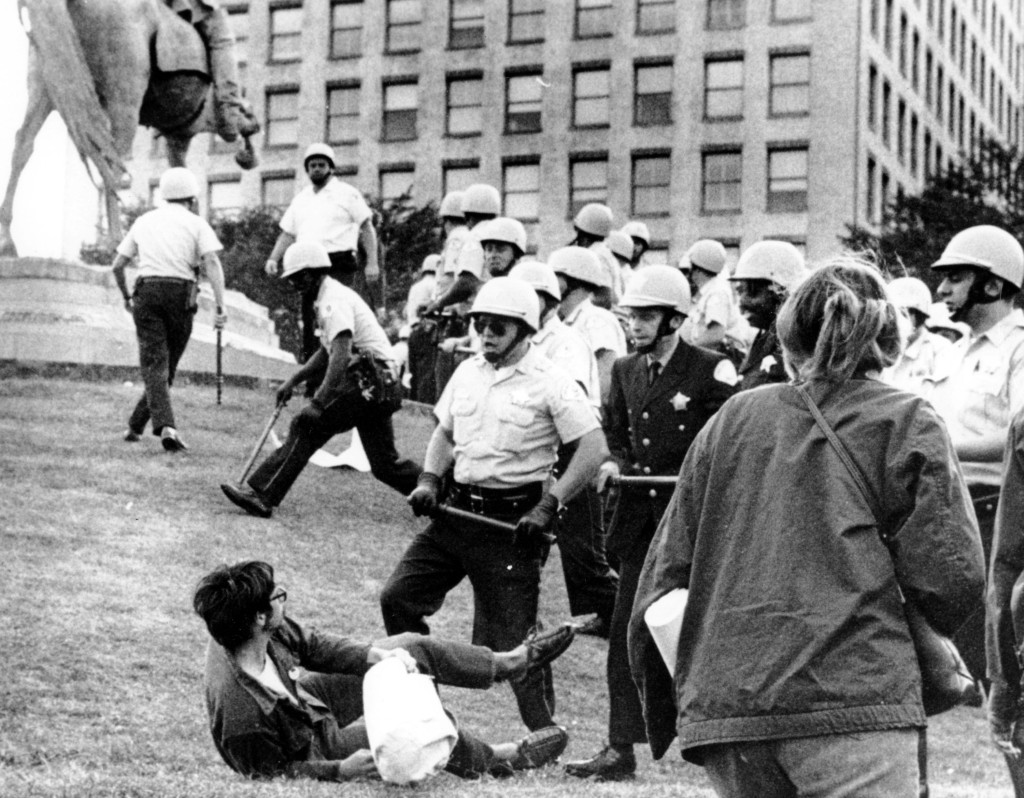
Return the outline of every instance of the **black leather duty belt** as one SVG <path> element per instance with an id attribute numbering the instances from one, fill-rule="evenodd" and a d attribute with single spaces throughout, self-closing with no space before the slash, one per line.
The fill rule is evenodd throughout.
<path id="1" fill-rule="evenodd" d="M 507 489 L 495 489 L 453 482 L 448 493 L 448 503 L 452 506 L 485 516 L 521 516 L 531 509 L 540 499 L 543 494 L 543 483 L 537 482 Z"/>

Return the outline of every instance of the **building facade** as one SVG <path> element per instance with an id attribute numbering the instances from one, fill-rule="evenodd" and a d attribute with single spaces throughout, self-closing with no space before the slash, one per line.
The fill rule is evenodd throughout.
<path id="1" fill-rule="evenodd" d="M 194 141 L 188 162 L 207 182 L 208 208 L 286 204 L 305 181 L 300 162 L 305 145 L 323 139 L 335 146 L 340 174 L 366 193 L 391 199 L 410 189 L 415 203 L 438 202 L 445 192 L 482 180 L 500 188 L 507 213 L 527 223 L 533 248 L 543 255 L 572 238 L 572 216 L 586 201 L 606 202 L 619 224 L 633 218 L 646 222 L 655 240 L 653 259 L 674 261 L 695 238 L 716 237 L 734 252 L 766 237 L 790 240 L 814 258 L 833 252 L 848 223 L 877 226 L 887 197 L 919 190 L 925 177 L 989 136 L 1010 145 L 1022 143 L 1022 0 L 372 0 L 272 0 L 226 5 L 233 23 L 247 94 L 263 123 L 259 168 L 243 174 L 231 160 L 232 149 L 202 136 Z M 163 167 L 158 142 L 140 135 L 136 143 L 135 188 L 145 194 Z"/>

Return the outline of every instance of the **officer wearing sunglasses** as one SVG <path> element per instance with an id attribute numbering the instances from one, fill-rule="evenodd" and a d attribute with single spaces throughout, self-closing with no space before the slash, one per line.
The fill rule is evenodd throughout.
<path id="1" fill-rule="evenodd" d="M 436 516 L 430 526 L 415 538 L 383 589 L 381 603 L 387 634 L 430 631 L 424 619 L 440 609 L 447 592 L 467 576 L 473 586 L 475 606 L 473 642 L 501 651 L 512 649 L 537 622 L 541 569 L 550 549 L 551 529 L 558 510 L 593 479 L 608 450 L 595 410 L 576 381 L 536 350 L 530 340 L 539 328 L 540 305 L 534 289 L 522 280 L 497 276 L 480 288 L 469 315 L 482 343 L 480 353 L 459 365 L 434 409 L 438 423 L 427 449 L 425 469 L 408 501 L 417 515 Z M 554 695 L 550 667 L 512 684 L 523 722 L 532 730 L 553 725 Z M 452 471 L 445 504 L 515 526 L 515 533 L 496 532 L 481 524 L 436 514 L 441 497 L 441 478 Z M 559 445 L 576 441 L 578 449 L 560 478 L 547 488 Z"/>

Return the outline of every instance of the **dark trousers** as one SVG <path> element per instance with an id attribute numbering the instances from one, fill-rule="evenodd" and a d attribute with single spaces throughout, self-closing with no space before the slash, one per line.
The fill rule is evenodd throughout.
<path id="1" fill-rule="evenodd" d="M 391 411 L 376 402 L 364 399 L 353 379 L 353 384 L 325 409 L 319 421 L 313 422 L 299 414 L 292 420 L 287 438 L 283 446 L 271 454 L 256 470 L 247 482 L 274 507 L 281 502 L 314 453 L 335 435 L 353 429 L 357 429 L 374 477 L 404 495 L 412 493 L 421 470 L 416 463 L 399 457 L 395 445 Z"/>
<path id="2" fill-rule="evenodd" d="M 437 323 L 429 320 L 422 320 L 412 327 L 408 341 L 409 353 L 409 368 L 411 376 L 411 399 L 428 404 L 434 404 L 437 398 L 435 374 L 435 363 L 439 339 Z"/>
<path id="3" fill-rule="evenodd" d="M 333 760 L 346 758 L 361 749 L 370 748 L 363 719 L 362 676 L 317 673 L 303 677 L 299 682 L 300 688 L 327 706 L 337 722 L 337 728 L 324 729 L 324 733 L 314 738 L 315 751 L 311 751 L 311 759 Z M 433 638 L 409 634 L 390 637 L 373 642 L 374 647 L 389 649 L 404 648 L 416 660 L 422 672 L 434 677 L 438 683 L 477 689 L 487 689 L 494 682 L 494 654 L 488 649 L 467 644 L 439 641 Z M 462 777 L 478 776 L 486 772 L 493 762 L 493 749 L 467 731 L 458 728 L 458 739 L 450 757 L 446 770 Z"/>
<path id="4" fill-rule="evenodd" d="M 596 613 L 603 618 L 610 618 L 614 608 L 618 579 L 609 566 L 606 556 L 602 506 L 597 491 L 589 486 L 568 503 L 564 515 L 555 528 L 571 615 Z"/>
<path id="5" fill-rule="evenodd" d="M 140 278 L 135 288 L 133 299 L 133 316 L 137 334 L 141 371 L 145 390 L 129 418 L 129 428 L 137 433 L 142 433 L 147 423 L 152 419 L 153 434 L 159 435 L 164 426 L 176 426 L 171 404 L 169 388 L 173 382 L 177 366 L 191 335 L 194 313 L 190 305 L 192 283 L 182 280 L 171 280 Z"/>
<path id="6" fill-rule="evenodd" d="M 986 679 L 985 626 L 985 605 L 980 601 L 975 610 L 953 637 L 954 641 L 971 673 L 977 679 Z M 991 555 L 996 509 L 998 501 L 999 487 L 984 485 L 968 485 L 979 526 L 987 571 L 991 563 Z"/>
<path id="7" fill-rule="evenodd" d="M 647 546 L 633 546 L 629 552 L 621 557 L 619 564 L 619 584 L 611 619 L 608 646 L 607 675 L 609 698 L 609 742 L 613 745 L 628 745 L 647 742 L 646 731 L 639 694 L 630 669 L 627 646 L 628 626 L 641 572 L 647 552 Z"/>
<path id="8" fill-rule="evenodd" d="M 514 546 L 510 536 L 494 532 L 470 521 L 439 518 L 413 540 L 388 580 L 381 594 L 381 605 L 386 630 L 390 635 L 405 632 L 430 633 L 425 619 L 440 610 L 446 594 L 468 576 L 474 592 L 473 643 L 499 651 L 508 651 L 519 645 L 537 622 L 541 570 L 548 552 L 545 545 Z M 551 669 L 547 666 L 533 674 L 529 679 L 512 683 L 522 720 L 531 731 L 553 725 L 555 702 Z M 518 517 L 496 517 L 511 524 Z"/>

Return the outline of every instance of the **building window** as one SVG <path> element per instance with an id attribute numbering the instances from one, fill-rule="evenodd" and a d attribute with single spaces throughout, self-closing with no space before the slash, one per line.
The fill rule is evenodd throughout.
<path id="1" fill-rule="evenodd" d="M 773 0 L 772 5 L 772 20 L 775 22 L 784 22 L 808 20 L 812 15 L 812 0 Z"/>
<path id="2" fill-rule="evenodd" d="M 920 89 L 920 35 L 915 28 L 912 37 L 911 59 L 910 66 L 910 77 L 912 89 L 916 92 Z"/>
<path id="3" fill-rule="evenodd" d="M 903 99 L 899 99 L 897 107 L 896 151 L 899 162 L 904 164 L 906 156 L 906 140 L 907 108 L 906 103 Z"/>
<path id="4" fill-rule="evenodd" d="M 275 62 L 300 60 L 301 56 L 302 6 L 270 8 L 269 35 L 269 60 Z"/>
<path id="5" fill-rule="evenodd" d="M 608 161 L 606 155 L 597 157 L 579 158 L 570 160 L 570 218 L 574 218 L 579 211 L 585 204 L 593 202 L 606 203 L 608 195 Z"/>
<path id="6" fill-rule="evenodd" d="M 266 207 L 285 207 L 290 204 L 295 194 L 294 187 L 295 180 L 293 172 L 273 173 L 264 174 L 261 179 L 261 204 Z"/>
<path id="7" fill-rule="evenodd" d="M 606 68 L 579 70 L 573 72 L 573 127 L 589 127 L 608 126 L 610 122 L 610 69 Z"/>
<path id="8" fill-rule="evenodd" d="M 887 55 L 891 57 L 892 53 L 893 37 L 893 26 L 894 0 L 885 0 L 885 14 L 883 22 L 883 46 Z"/>
<path id="9" fill-rule="evenodd" d="M 880 0 L 870 0 L 870 33 L 877 42 L 879 35 Z"/>
<path id="10" fill-rule="evenodd" d="M 707 213 L 720 213 L 739 212 L 741 208 L 742 155 L 740 150 L 705 152 L 702 157 L 702 212 Z"/>
<path id="11" fill-rule="evenodd" d="M 483 82 L 482 77 L 449 78 L 447 90 L 447 134 L 456 136 L 477 135 L 482 131 L 482 94 Z"/>
<path id="12" fill-rule="evenodd" d="M 484 13 L 483 0 L 450 0 L 449 35 L 449 47 L 455 49 L 476 48 L 484 46 Z"/>
<path id="13" fill-rule="evenodd" d="M 670 63 L 660 65 L 636 65 L 635 73 L 634 124 L 640 126 L 666 125 L 671 123 L 672 86 L 673 68 Z"/>
<path id="14" fill-rule="evenodd" d="M 918 146 L 919 130 L 919 120 L 916 113 L 912 112 L 910 117 L 909 140 L 908 145 L 909 149 L 910 169 L 911 173 L 914 177 L 918 177 L 919 167 L 919 150 Z"/>
<path id="15" fill-rule="evenodd" d="M 888 80 L 883 80 L 881 116 L 882 136 L 883 144 L 889 147 L 891 139 L 891 115 L 890 111 L 892 90 L 891 85 Z"/>
<path id="16" fill-rule="evenodd" d="M 379 176 L 379 195 L 383 204 L 388 205 L 406 195 L 412 196 L 415 173 L 413 166 L 404 166 L 381 169 Z"/>
<path id="17" fill-rule="evenodd" d="M 523 74 L 506 76 L 506 100 L 505 133 L 532 133 L 541 131 L 541 111 L 542 89 L 540 73 Z"/>
<path id="18" fill-rule="evenodd" d="M 223 178 L 209 177 L 207 184 L 207 208 L 210 215 L 230 216 L 236 213 L 244 207 L 245 203 L 242 195 L 240 177 L 227 177 Z"/>
<path id="19" fill-rule="evenodd" d="M 506 215 L 524 222 L 535 221 L 539 219 L 541 171 L 539 162 L 505 164 L 503 168 L 503 207 Z"/>
<path id="20" fill-rule="evenodd" d="M 268 91 L 266 95 L 266 110 L 265 145 L 269 147 L 288 146 L 296 146 L 298 142 L 298 107 L 299 93 L 298 89 Z"/>
<path id="21" fill-rule="evenodd" d="M 807 52 L 802 54 L 771 55 L 770 72 L 771 81 L 769 106 L 771 116 L 785 116 L 804 115 L 809 113 L 810 89 L 810 56 Z"/>
<path id="22" fill-rule="evenodd" d="M 362 0 L 334 0 L 331 7 L 330 57 L 335 59 L 360 57 L 362 53 L 362 35 L 364 6 Z"/>
<path id="23" fill-rule="evenodd" d="M 877 223 L 877 210 L 876 206 L 877 198 L 876 190 L 877 172 L 877 166 L 875 158 L 868 154 L 867 163 L 865 209 L 865 217 L 869 223 Z"/>
<path id="24" fill-rule="evenodd" d="M 908 50 L 908 20 L 905 13 L 900 16 L 898 64 L 899 71 L 902 76 L 907 76 Z"/>
<path id="25" fill-rule="evenodd" d="M 675 0 L 637 0 L 636 21 L 636 34 L 645 34 L 671 32 L 675 30 Z"/>
<path id="26" fill-rule="evenodd" d="M 353 143 L 358 141 L 358 127 L 360 112 L 360 84 L 346 84 L 335 86 L 327 86 L 327 141 L 334 143 Z"/>
<path id="27" fill-rule="evenodd" d="M 249 61 L 249 42 L 250 20 L 247 6 L 227 8 L 227 15 L 228 25 L 234 39 L 236 57 L 240 66 Z"/>
<path id="28" fill-rule="evenodd" d="M 743 108 L 743 58 L 731 58 L 722 60 L 708 60 L 705 64 L 705 102 L 704 115 L 707 120 L 738 119 L 742 118 Z"/>
<path id="29" fill-rule="evenodd" d="M 868 116 L 868 126 L 870 130 L 877 131 L 878 117 L 878 70 L 873 61 L 869 65 L 868 94 L 867 110 Z"/>
<path id="30" fill-rule="evenodd" d="M 384 84 L 383 121 L 383 141 L 398 141 L 415 139 L 417 135 L 417 84 L 413 82 Z"/>
<path id="31" fill-rule="evenodd" d="M 743 27 L 745 23 L 746 0 L 707 0 L 706 28 L 711 29 L 726 29 Z"/>
<path id="32" fill-rule="evenodd" d="M 544 0 L 509 0 L 508 37 L 509 43 L 523 43 L 540 42 L 544 40 Z"/>
<path id="33" fill-rule="evenodd" d="M 575 0 L 575 37 L 579 39 L 611 36 L 613 32 L 613 7 L 612 0 Z"/>
<path id="34" fill-rule="evenodd" d="M 422 18 L 422 11 L 421 0 L 387 0 L 386 51 L 391 53 L 400 52 L 413 52 L 420 50 L 420 29 Z"/>
<path id="35" fill-rule="evenodd" d="M 798 148 L 770 149 L 768 153 L 768 187 L 767 210 L 771 212 L 798 212 L 807 210 L 808 164 L 808 151 L 806 147 Z"/>
<path id="36" fill-rule="evenodd" d="M 631 216 L 667 216 L 670 212 L 670 190 L 671 166 L 669 153 L 649 155 L 634 155 L 632 163 L 632 177 Z"/>
<path id="37" fill-rule="evenodd" d="M 475 161 L 461 162 L 443 164 L 442 182 L 444 194 L 454 191 L 461 191 L 480 180 L 479 163 Z"/>

